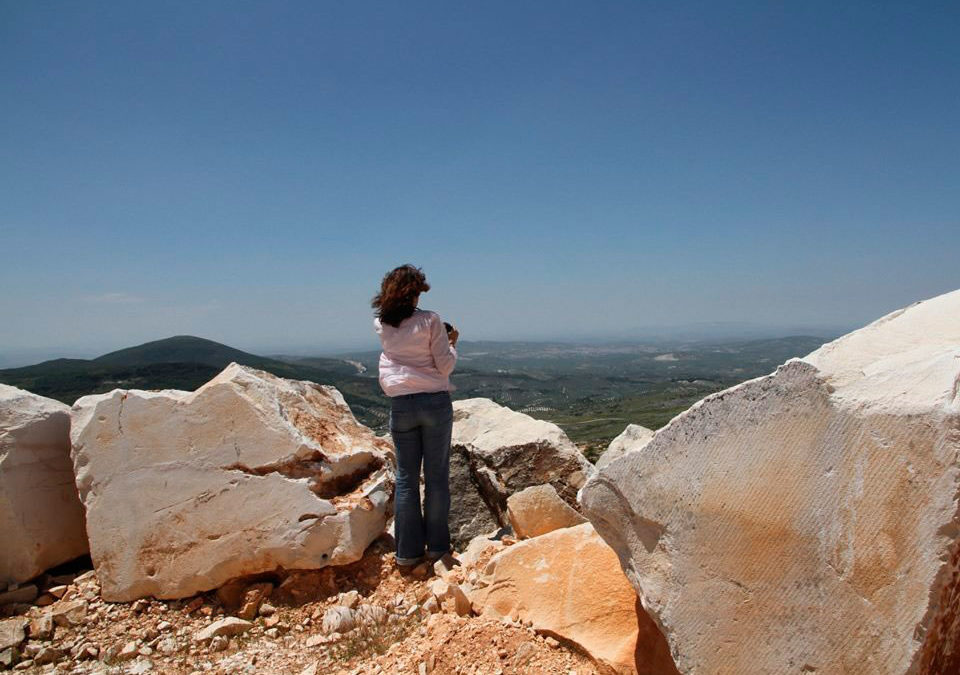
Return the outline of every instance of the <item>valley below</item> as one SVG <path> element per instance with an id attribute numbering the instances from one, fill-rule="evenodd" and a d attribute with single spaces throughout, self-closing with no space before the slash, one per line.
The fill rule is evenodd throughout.
<path id="1" fill-rule="evenodd" d="M 557 423 L 593 462 L 629 423 L 656 430 L 703 397 L 743 381 L 768 374 L 787 359 L 807 355 L 828 340 L 820 336 L 789 336 L 765 339 L 590 343 L 461 341 L 457 368 L 451 378 L 454 400 L 483 397 L 535 418 Z M 260 356 L 195 336 L 176 336 L 105 354 L 95 359 L 56 359 L 29 366 L 0 370 L 0 381 L 70 404 L 83 395 L 107 392 L 115 388 L 194 390 L 232 361 L 262 369 L 282 377 L 307 380 L 335 386 L 344 396 L 358 420 L 380 434 L 386 434 L 390 403 L 377 382 L 379 351 L 363 351 L 321 356 Z"/>

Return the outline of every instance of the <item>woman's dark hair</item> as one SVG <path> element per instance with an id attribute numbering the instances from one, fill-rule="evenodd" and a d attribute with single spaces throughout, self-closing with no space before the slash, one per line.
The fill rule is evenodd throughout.
<path id="1" fill-rule="evenodd" d="M 405 319 L 413 314 L 415 307 L 414 303 L 418 295 L 431 289 L 422 270 L 410 264 L 407 264 L 396 268 L 385 275 L 382 281 L 380 292 L 372 298 L 371 306 L 377 310 L 376 314 L 382 323 L 396 327 Z"/>

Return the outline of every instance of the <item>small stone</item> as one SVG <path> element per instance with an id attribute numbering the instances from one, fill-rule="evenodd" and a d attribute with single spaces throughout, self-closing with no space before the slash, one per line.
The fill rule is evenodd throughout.
<path id="1" fill-rule="evenodd" d="M 433 614 L 440 611 L 440 605 L 435 597 L 432 596 L 423 603 L 422 608 L 425 611 L 430 614 Z"/>
<path id="2" fill-rule="evenodd" d="M 254 624 L 250 622 L 236 617 L 227 617 L 211 624 L 194 635 L 194 641 L 201 642 L 211 639 L 215 637 L 236 635 L 244 632 L 250 629 Z"/>
<path id="3" fill-rule="evenodd" d="M 269 617 L 275 614 L 276 608 L 272 605 L 268 603 L 264 602 L 259 609 L 259 615 L 265 617 Z"/>
<path id="4" fill-rule="evenodd" d="M 553 649 L 557 649 L 560 645 L 559 641 L 552 637 L 547 636 L 545 640 L 546 644 Z"/>
<path id="5" fill-rule="evenodd" d="M 272 639 L 276 639 L 279 635 L 279 631 L 275 628 L 268 628 L 265 632 L 266 636 Z"/>
<path id="6" fill-rule="evenodd" d="M 157 638 L 160 634 L 158 629 L 153 627 L 148 627 L 142 631 L 141 636 L 144 642 L 149 642 Z"/>
<path id="7" fill-rule="evenodd" d="M 33 660 L 35 664 L 40 665 L 50 663 L 54 663 L 64 657 L 64 653 L 63 650 L 52 646 L 47 646 L 42 648 L 41 648 Z"/>
<path id="8" fill-rule="evenodd" d="M 446 554 L 433 563 L 434 575 L 442 577 L 454 571 L 457 566 L 460 566 L 460 561 L 450 554 Z"/>
<path id="9" fill-rule="evenodd" d="M 427 675 L 428 671 L 426 662 L 420 662 L 418 665 L 418 675 Z"/>
<path id="10" fill-rule="evenodd" d="M 74 583 L 79 584 L 90 581 L 97 582 L 96 570 L 89 570 L 72 579 Z"/>
<path id="11" fill-rule="evenodd" d="M 118 653 L 116 658 L 120 661 L 126 661 L 132 659 L 137 655 L 138 645 L 136 641 L 128 641 Z"/>
<path id="12" fill-rule="evenodd" d="M 143 645 L 138 649 L 138 653 L 142 656 L 149 656 L 153 654 L 153 649 L 147 645 Z"/>
<path id="13" fill-rule="evenodd" d="M 57 585 L 48 589 L 47 592 L 57 598 L 62 598 L 68 589 L 68 585 Z"/>
<path id="14" fill-rule="evenodd" d="M 189 614 L 195 611 L 200 608 L 203 604 L 203 598 L 199 596 L 194 598 L 184 607 L 184 611 Z"/>
<path id="15" fill-rule="evenodd" d="M 18 646 L 26 637 L 25 629 L 29 624 L 29 620 L 23 617 L 18 617 L 0 621 L 0 650 Z"/>
<path id="16" fill-rule="evenodd" d="M 345 593 L 341 593 L 338 598 L 338 604 L 352 609 L 356 608 L 359 601 L 359 594 L 357 590 L 352 590 Z"/>
<path id="17" fill-rule="evenodd" d="M 514 666 L 519 666 L 527 663 L 535 656 L 536 649 L 531 642 L 522 642 L 518 647 L 515 653 L 513 661 L 514 661 Z"/>
<path id="18" fill-rule="evenodd" d="M 153 662 L 149 659 L 143 658 L 145 659 L 138 659 L 128 667 L 127 672 L 131 675 L 141 675 L 152 670 L 154 666 Z"/>
<path id="19" fill-rule="evenodd" d="M 15 665 L 17 659 L 17 655 L 14 648 L 10 647 L 2 650 L 0 650 L 0 668 L 6 668 L 8 669 Z"/>
<path id="20" fill-rule="evenodd" d="M 27 659 L 20 662 L 14 666 L 14 670 L 27 670 L 33 667 L 34 663 L 33 659 Z"/>
<path id="21" fill-rule="evenodd" d="M 92 660 L 98 658 L 99 650 L 95 645 L 89 644 L 84 644 L 79 649 L 75 657 L 77 661 L 88 660 Z"/>
<path id="22" fill-rule="evenodd" d="M 157 646 L 158 651 L 166 655 L 172 655 L 178 651 L 178 646 L 175 638 L 171 637 L 167 637 L 160 641 Z"/>
<path id="23" fill-rule="evenodd" d="M 147 610 L 149 606 L 149 602 L 145 599 L 138 599 L 133 603 L 132 608 L 133 612 L 138 614 L 143 612 Z"/>
<path id="24" fill-rule="evenodd" d="M 307 638 L 305 645 L 308 648 L 313 648 L 329 642 L 329 637 L 319 634 L 316 635 L 313 635 Z"/>
<path id="25" fill-rule="evenodd" d="M 319 662 L 314 662 L 302 670 L 298 675 L 318 675 L 318 668 Z"/>
<path id="26" fill-rule="evenodd" d="M 167 621 L 161 621 L 156 627 L 158 631 L 162 632 L 167 630 L 171 628 L 172 624 Z"/>
<path id="27" fill-rule="evenodd" d="M 39 607 L 43 607 L 48 606 L 54 603 L 57 599 L 56 597 L 48 593 L 44 593 L 37 597 L 33 604 Z"/>
<path id="28" fill-rule="evenodd" d="M 430 585 L 430 590 L 436 598 L 441 607 L 446 611 L 451 613 L 455 613 L 460 616 L 468 616 L 471 611 L 471 605 L 469 600 L 463 591 L 457 584 L 448 582 L 442 579 L 436 579 Z"/>
<path id="29" fill-rule="evenodd" d="M 211 651 L 217 652 L 226 650 L 229 646 L 229 638 L 225 635 L 215 635 L 211 641 L 210 645 Z"/>
<path id="30" fill-rule="evenodd" d="M 268 628 L 274 627 L 279 625 L 282 619 L 277 615 L 271 615 L 264 620 L 264 625 Z"/>

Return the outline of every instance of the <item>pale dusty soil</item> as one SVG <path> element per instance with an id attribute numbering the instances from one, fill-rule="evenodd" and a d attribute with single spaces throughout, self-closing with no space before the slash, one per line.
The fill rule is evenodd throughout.
<path id="1" fill-rule="evenodd" d="M 19 615 L 33 618 L 49 612 L 61 604 L 83 598 L 89 602 L 86 617 L 78 626 L 56 626 L 52 641 L 30 638 L 20 646 L 21 662 L 15 669 L 30 673 L 167 673 L 173 674 L 214 673 L 313 673 L 387 673 L 496 674 L 553 673 L 587 675 L 598 673 L 590 659 L 568 646 L 536 634 L 530 628 L 485 617 L 461 617 L 453 613 L 430 614 L 420 606 L 430 595 L 427 585 L 432 575 L 420 580 L 395 568 L 389 542 L 385 537 L 372 544 L 363 559 L 352 565 L 309 572 L 292 573 L 283 579 L 266 575 L 249 581 L 268 580 L 277 585 L 267 601 L 276 611 L 268 616 L 257 616 L 249 630 L 217 645 L 193 641 L 195 633 L 228 614 L 216 592 L 178 601 L 102 602 L 95 577 L 71 584 L 64 598 L 47 607 L 19 607 Z M 386 609 L 387 621 L 366 624 L 341 636 L 325 636 L 320 627 L 325 610 L 338 603 L 338 595 L 354 589 L 360 594 L 359 603 L 375 605 Z M 30 659 L 40 649 L 54 647 L 64 654 L 54 662 L 41 665 Z M 139 653 L 125 660 L 119 653 L 130 641 Z M 451 580 L 463 580 L 471 571 L 457 566 Z M 97 657 L 83 653 L 88 645 L 96 650 Z M 476 564 L 481 570 L 491 551 Z"/>

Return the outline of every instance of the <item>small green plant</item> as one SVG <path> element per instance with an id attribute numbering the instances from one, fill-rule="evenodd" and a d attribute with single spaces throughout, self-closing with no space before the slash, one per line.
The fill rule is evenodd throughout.
<path id="1" fill-rule="evenodd" d="M 344 662 L 348 662 L 356 658 L 363 660 L 372 656 L 386 653 L 393 644 L 403 641 L 421 622 L 421 612 L 418 610 L 411 615 L 400 617 L 397 621 L 372 622 L 359 625 L 348 633 L 340 640 L 332 645 L 330 651 L 331 655 Z"/>

